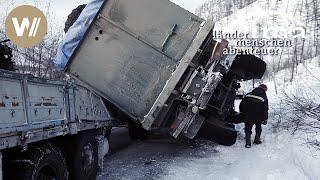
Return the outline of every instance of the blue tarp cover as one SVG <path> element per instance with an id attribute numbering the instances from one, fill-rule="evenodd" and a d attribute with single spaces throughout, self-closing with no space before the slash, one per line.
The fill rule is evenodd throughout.
<path id="1" fill-rule="evenodd" d="M 75 23 L 70 28 L 66 34 L 61 45 L 60 46 L 58 50 L 57 55 L 54 61 L 55 64 L 57 68 L 61 69 L 61 70 L 65 68 L 73 53 L 80 43 L 94 19 L 99 11 L 105 0 L 92 0 L 84 9 L 79 17 Z"/>

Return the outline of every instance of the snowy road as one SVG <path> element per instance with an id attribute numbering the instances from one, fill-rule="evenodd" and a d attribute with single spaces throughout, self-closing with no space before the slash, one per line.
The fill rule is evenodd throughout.
<path id="1" fill-rule="evenodd" d="M 168 165 L 175 165 L 179 166 L 186 161 L 187 161 L 188 157 L 197 158 L 206 158 L 216 153 L 215 150 L 211 151 L 211 152 L 196 145 L 192 145 L 176 141 L 166 137 L 153 139 L 145 141 L 130 142 L 126 129 L 120 129 L 112 137 L 111 147 L 114 149 L 112 154 L 105 158 L 105 166 L 98 179 L 100 180 L 105 179 L 134 179 L 139 180 L 143 179 L 147 180 L 152 179 L 159 179 L 168 175 Z"/>
<path id="2" fill-rule="evenodd" d="M 152 179 L 193 179 L 199 179 L 204 180 L 208 179 L 229 180 L 252 180 L 256 179 L 263 180 L 287 180 L 291 179 L 304 180 L 313 180 L 320 179 L 319 167 L 320 161 L 318 156 L 310 154 L 312 152 L 302 151 L 296 144 L 292 142 L 290 136 L 269 134 L 264 136 L 264 144 L 248 149 L 244 148 L 243 134 L 241 133 L 237 144 L 231 147 L 226 147 L 218 145 L 205 141 L 199 141 L 191 145 L 175 141 L 169 138 L 153 139 L 137 142 L 131 142 L 128 138 L 126 130 L 121 129 L 115 134 L 113 140 L 113 144 L 114 153 L 105 159 L 105 167 L 97 179 L 143 179 L 147 180 Z"/>

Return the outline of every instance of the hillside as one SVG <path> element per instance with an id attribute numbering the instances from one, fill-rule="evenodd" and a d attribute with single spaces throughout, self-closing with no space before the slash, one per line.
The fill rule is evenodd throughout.
<path id="1" fill-rule="evenodd" d="M 272 49 L 278 51 L 277 55 L 267 54 L 256 54 L 266 61 L 268 62 L 268 68 L 267 77 L 271 77 L 273 72 L 279 71 L 282 69 L 291 68 L 294 72 L 297 64 L 305 60 L 320 55 L 320 21 L 319 14 L 320 4 L 318 1 L 306 0 L 295 1 L 289 0 L 270 0 L 266 1 L 262 0 L 251 3 L 247 2 L 248 6 L 239 8 L 236 4 L 231 3 L 229 8 L 230 12 L 228 16 L 221 19 L 221 14 L 225 14 L 224 9 L 219 10 L 218 6 L 223 8 L 228 1 L 209 1 L 197 10 L 198 14 L 204 18 L 212 20 L 216 22 L 215 32 L 224 34 L 242 33 L 249 35 L 245 40 L 282 41 L 290 41 L 290 46 L 285 46 L 273 45 L 269 46 L 265 45 L 254 47 L 256 49 Z M 237 46 L 236 43 L 240 38 L 232 39 L 228 39 L 233 47 L 243 49 L 250 48 L 253 46 L 241 47 Z M 291 78 L 294 76 L 292 73 Z"/>

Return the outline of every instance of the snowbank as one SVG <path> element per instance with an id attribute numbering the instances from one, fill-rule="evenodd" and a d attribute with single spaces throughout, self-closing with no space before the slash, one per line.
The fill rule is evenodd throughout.
<path id="1" fill-rule="evenodd" d="M 244 138 L 243 125 L 239 125 L 237 128 L 240 134 L 238 141 L 233 147 L 227 147 L 218 145 L 202 144 L 207 152 L 217 151 L 207 158 L 186 158 L 177 165 L 171 165 L 168 169 L 168 175 L 162 179 L 172 179 L 195 180 L 193 179 L 210 180 L 214 179 L 223 180 L 289 180 L 293 179 L 302 180 L 316 180 L 320 179 L 320 173 L 319 169 L 320 159 L 320 152 L 305 144 L 305 140 L 310 137 L 302 132 L 292 135 L 286 130 L 279 130 L 275 132 L 273 129 L 274 122 L 275 108 L 282 101 L 285 92 L 289 94 L 295 94 L 301 90 L 312 97 L 319 98 L 320 81 L 317 79 L 320 72 L 319 62 L 320 64 L 320 56 L 298 66 L 295 76 L 290 83 L 290 71 L 283 70 L 275 75 L 275 82 L 270 81 L 266 83 L 269 87 L 268 95 L 270 103 L 270 117 L 268 126 L 264 126 L 262 138 L 264 143 L 261 145 L 255 145 L 250 149 L 244 148 Z M 276 85 L 278 93 L 274 90 Z"/>
<path id="2" fill-rule="evenodd" d="M 217 152 L 213 157 L 197 159 L 186 159 L 186 162 L 181 162 L 181 166 L 177 167 L 170 167 L 168 175 L 162 179 L 167 179 L 196 180 L 194 179 L 209 180 L 215 179 L 222 180 L 289 180 L 293 179 L 302 180 L 315 180 L 320 178 L 320 173 L 318 172 L 319 156 L 315 154 L 311 154 L 302 148 L 300 148 L 298 143 L 295 143 L 290 136 L 270 134 L 264 137 L 265 144 L 254 146 L 250 149 L 244 149 L 244 141 L 240 141 L 232 147 L 217 146 L 207 148 L 214 148 Z"/>

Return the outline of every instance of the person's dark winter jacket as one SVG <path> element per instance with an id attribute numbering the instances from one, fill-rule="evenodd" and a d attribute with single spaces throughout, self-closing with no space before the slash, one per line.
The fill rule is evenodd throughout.
<path id="1" fill-rule="evenodd" d="M 268 119 L 268 101 L 267 96 L 265 90 L 260 87 L 254 89 L 251 93 L 247 94 L 240 104 L 240 111 L 243 115 L 244 119 L 245 122 L 254 124 L 256 123 L 260 123 Z"/>

